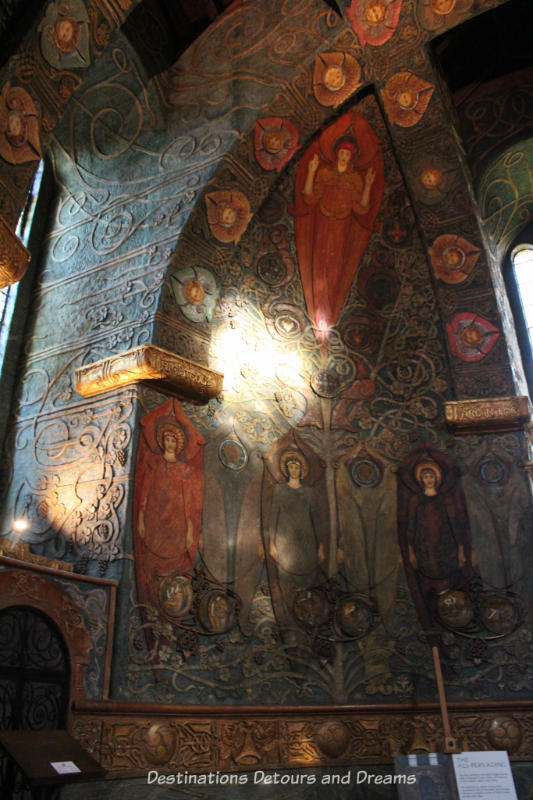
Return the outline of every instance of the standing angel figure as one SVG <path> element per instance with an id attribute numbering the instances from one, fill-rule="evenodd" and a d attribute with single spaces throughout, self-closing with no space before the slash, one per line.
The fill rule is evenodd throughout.
<path id="1" fill-rule="evenodd" d="M 162 596 L 170 576 L 191 576 L 199 543 L 203 497 L 202 447 L 205 441 L 187 417 L 176 400 L 171 399 L 141 419 L 142 430 L 136 464 L 134 511 L 136 577 L 139 602 L 159 610 L 163 607 Z"/>
<path id="2" fill-rule="evenodd" d="M 371 235 L 382 199 L 384 184 L 384 170 L 380 141 L 367 121 L 358 112 L 350 112 L 342 116 L 325 130 L 318 139 L 310 145 L 299 164 L 295 184 L 295 201 L 292 211 L 295 218 L 295 230 L 297 253 L 304 293 L 309 316 L 320 333 L 335 325 Z"/>

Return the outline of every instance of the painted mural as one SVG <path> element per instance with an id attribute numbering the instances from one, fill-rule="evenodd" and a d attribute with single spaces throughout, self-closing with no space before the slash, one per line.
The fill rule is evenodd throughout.
<path id="1" fill-rule="evenodd" d="M 55 116 L 42 104 L 48 151 L 58 191 L 52 207 L 12 432 L 4 531 L 14 515 L 28 520 L 26 539 L 37 552 L 71 560 L 80 573 L 115 578 L 121 583 L 111 695 L 118 699 L 175 702 L 297 704 L 435 700 L 430 641 L 439 645 L 449 697 L 525 697 L 532 690 L 530 487 L 522 466 L 529 453 L 521 432 L 453 437 L 444 426 L 445 400 L 513 394 L 501 317 L 488 276 L 487 259 L 441 83 L 424 46 L 430 38 L 471 13 L 468 2 L 351 2 L 344 18 L 317 0 L 296 3 L 235 3 L 166 71 L 148 80 L 142 59 L 123 35 L 72 1 L 69 32 L 56 4 L 49 6 L 38 27 L 39 69 L 58 70 L 58 87 L 75 89 L 75 102 L 58 104 Z M 223 395 L 200 407 L 137 385 L 84 401 L 73 392 L 72 368 L 150 342 L 225 372 Z M 4 161 L 11 167 L 38 156 L 36 87 L 12 94 L 15 81 L 4 92 Z M 13 99 L 18 97 L 25 141 L 14 139 Z M 476 12 L 496 3 L 476 3 Z"/>

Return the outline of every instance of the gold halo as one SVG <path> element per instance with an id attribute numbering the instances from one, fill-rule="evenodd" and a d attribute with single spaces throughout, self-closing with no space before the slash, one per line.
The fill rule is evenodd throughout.
<path id="1" fill-rule="evenodd" d="M 176 450 L 176 454 L 180 452 L 183 448 L 184 442 L 184 435 L 183 431 L 179 425 L 167 421 L 162 423 L 157 427 L 156 434 L 156 441 L 162 452 L 164 452 L 164 437 L 165 433 L 170 432 L 176 437 L 178 445 Z"/>
<path id="2" fill-rule="evenodd" d="M 301 465 L 301 479 L 305 479 L 309 470 L 307 460 L 301 451 L 294 449 L 283 451 L 280 457 L 279 462 L 280 470 L 285 477 L 289 477 L 287 466 L 287 462 L 291 460 L 297 460 Z"/>
<path id="3" fill-rule="evenodd" d="M 437 477 L 437 486 L 441 486 L 443 477 L 441 467 L 433 460 L 428 459 L 417 463 L 414 470 L 414 475 L 416 480 L 419 485 L 422 485 L 421 480 L 421 474 L 425 469 L 429 469 L 435 472 Z"/>

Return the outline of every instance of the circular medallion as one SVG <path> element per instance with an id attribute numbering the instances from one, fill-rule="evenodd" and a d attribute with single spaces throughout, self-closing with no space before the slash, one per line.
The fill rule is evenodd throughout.
<path id="1" fill-rule="evenodd" d="M 246 465 L 248 460 L 248 456 L 246 451 L 242 444 L 237 440 L 228 438 L 221 443 L 218 449 L 218 453 L 220 460 L 225 467 L 234 471 L 241 471 Z"/>
<path id="2" fill-rule="evenodd" d="M 279 285 L 285 280 L 287 272 L 285 265 L 281 256 L 276 253 L 268 253 L 260 257 L 257 266 L 257 271 L 260 278 L 269 286 L 275 286 Z"/>
<path id="3" fill-rule="evenodd" d="M 198 617 L 203 627 L 211 633 L 219 634 L 227 631 L 235 624 L 235 599 L 219 589 L 215 589 L 202 596 L 199 604 L 198 613 Z"/>
<path id="4" fill-rule="evenodd" d="M 510 753 L 514 752 L 519 748 L 522 741 L 522 729 L 518 722 L 511 717 L 505 717 L 504 716 L 493 719 L 488 729 L 488 738 L 490 743 L 495 750 L 506 750 Z"/>
<path id="5" fill-rule="evenodd" d="M 466 260 L 466 256 L 463 250 L 457 246 L 450 246 L 452 247 L 445 248 L 442 253 L 442 257 L 444 262 L 449 269 L 456 270 L 461 269 L 464 265 Z"/>
<path id="6" fill-rule="evenodd" d="M 368 300 L 375 308 L 380 309 L 395 302 L 399 292 L 399 282 L 397 277 L 393 271 L 386 272 L 377 272 L 369 276 L 366 285 L 366 295 Z"/>
<path id="7" fill-rule="evenodd" d="M 144 733 L 144 749 L 150 762 L 157 765 L 168 764 L 174 754 L 177 741 L 176 731 L 168 725 L 155 723 Z"/>
<path id="8" fill-rule="evenodd" d="M 193 305 L 198 305 L 202 303 L 205 297 L 205 290 L 201 283 L 197 280 L 189 280 L 184 283 L 183 288 L 183 292 L 186 300 Z"/>
<path id="9" fill-rule="evenodd" d="M 449 13 L 454 9 L 456 4 L 456 0 L 431 0 L 431 8 L 436 14 L 445 15 Z"/>
<path id="10" fill-rule="evenodd" d="M 350 596 L 341 601 L 338 605 L 335 615 L 336 622 L 342 633 L 346 636 L 352 638 L 360 638 L 368 634 L 373 626 L 373 614 L 371 608 L 355 596 Z"/>
<path id="11" fill-rule="evenodd" d="M 355 484 L 364 487 L 375 487 L 382 481 L 382 471 L 377 462 L 369 458 L 359 458 L 354 461 L 351 468 L 351 476 Z"/>
<path id="12" fill-rule="evenodd" d="M 340 386 L 339 378 L 334 371 L 322 369 L 316 372 L 311 378 L 310 384 L 313 390 L 319 397 L 332 398 L 338 394 Z"/>
<path id="13" fill-rule="evenodd" d="M 180 618 L 187 614 L 191 607 L 193 599 L 193 592 L 190 579 L 182 575 L 172 575 L 167 577 L 161 582 L 159 593 L 161 606 L 167 615 L 176 618 Z"/>
<path id="14" fill-rule="evenodd" d="M 337 720 L 324 722 L 315 733 L 315 740 L 318 747 L 324 754 L 332 758 L 336 758 L 342 755 L 348 747 L 351 738 L 349 730 L 345 724 Z"/>
<path id="15" fill-rule="evenodd" d="M 505 466 L 497 459 L 493 457 L 484 458 L 479 465 L 479 475 L 484 482 L 491 484 L 499 484 L 504 482 L 507 477 L 507 472 Z"/>
<path id="16" fill-rule="evenodd" d="M 465 592 L 458 590 L 449 590 L 438 596 L 437 607 L 438 616 L 447 627 L 461 629 L 467 626 L 473 618 L 473 609 L 471 601 L 469 597 Z"/>
<path id="17" fill-rule="evenodd" d="M 59 50 L 66 53 L 70 53 L 77 48 L 79 39 L 79 29 L 78 24 L 74 19 L 67 17 L 60 17 L 55 24 L 54 33 L 54 41 Z"/>
<path id="18" fill-rule="evenodd" d="M 345 73 L 341 66 L 336 66 L 334 65 L 327 68 L 324 74 L 324 84 L 329 90 L 334 92 L 340 90 L 345 85 L 346 79 Z"/>
<path id="19" fill-rule="evenodd" d="M 277 334 L 284 338 L 289 339 L 295 338 L 301 334 L 301 323 L 299 318 L 289 310 L 286 309 L 277 314 L 274 321 L 274 326 Z"/>
<path id="20" fill-rule="evenodd" d="M 318 590 L 301 589 L 297 590 L 293 604 L 293 610 L 295 618 L 306 627 L 313 628 L 319 627 L 327 621 L 329 614 L 327 599 L 324 593 Z"/>
<path id="21" fill-rule="evenodd" d="M 436 168 L 427 168 L 422 171 L 420 178 L 421 182 L 425 188 L 429 190 L 433 190 L 437 189 L 441 185 L 443 176 L 441 171 Z"/>
<path id="22" fill-rule="evenodd" d="M 490 632 L 501 635 L 509 633 L 515 629 L 518 621 L 518 615 L 516 607 L 509 597 L 502 595 L 493 595 L 485 600 L 481 605 L 480 616 L 483 624 Z"/>
<path id="23" fill-rule="evenodd" d="M 387 6 L 384 0 L 371 0 L 366 6 L 364 13 L 364 18 L 369 25 L 376 26 L 382 24 L 385 20 L 387 13 Z"/>
<path id="24" fill-rule="evenodd" d="M 411 86 L 405 85 L 396 93 L 396 100 L 399 106 L 403 110 L 413 110 L 417 105 L 419 98 L 419 92 Z"/>

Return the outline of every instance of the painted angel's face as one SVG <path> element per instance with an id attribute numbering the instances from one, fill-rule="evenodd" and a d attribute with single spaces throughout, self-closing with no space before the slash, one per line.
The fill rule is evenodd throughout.
<path id="1" fill-rule="evenodd" d="M 175 455 L 178 447 L 178 440 L 175 434 L 169 431 L 166 431 L 163 436 L 163 443 L 165 454 Z"/>
<path id="2" fill-rule="evenodd" d="M 338 167 L 342 169 L 346 169 L 350 161 L 352 155 L 350 150 L 342 147 L 337 150 L 337 161 Z"/>
<path id="3" fill-rule="evenodd" d="M 302 465 L 298 460 L 294 459 L 287 462 L 287 468 L 290 479 L 300 479 L 302 472 Z"/>
<path id="4" fill-rule="evenodd" d="M 437 476 L 433 469 L 424 469 L 421 474 L 421 478 L 423 486 L 424 491 L 429 491 L 433 492 L 437 489 L 438 485 Z"/>

